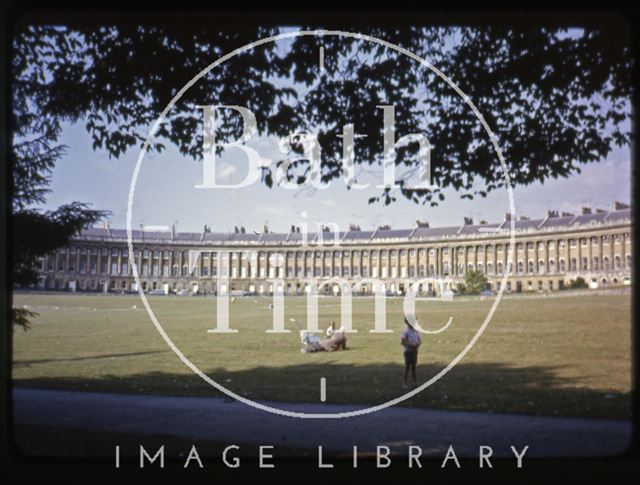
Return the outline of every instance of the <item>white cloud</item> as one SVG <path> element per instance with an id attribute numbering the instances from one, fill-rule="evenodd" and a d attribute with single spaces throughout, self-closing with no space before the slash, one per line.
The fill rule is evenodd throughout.
<path id="1" fill-rule="evenodd" d="M 219 176 L 224 178 L 232 175 L 237 171 L 237 167 L 234 165 L 227 163 L 222 165 L 221 166 L 218 173 Z"/>

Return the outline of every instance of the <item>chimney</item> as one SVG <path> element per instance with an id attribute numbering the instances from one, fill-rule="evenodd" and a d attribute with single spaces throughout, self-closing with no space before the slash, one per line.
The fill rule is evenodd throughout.
<path id="1" fill-rule="evenodd" d="M 264 225 L 263 227 L 263 231 L 264 233 L 268 233 L 269 231 L 269 229 L 267 225 Z"/>
<path id="2" fill-rule="evenodd" d="M 547 214 L 547 217 L 550 218 L 557 218 L 558 216 L 558 211 L 550 210 L 549 210 Z"/>
<path id="3" fill-rule="evenodd" d="M 359 225 L 353 223 L 349 223 L 349 230 L 352 231 L 360 231 L 361 229 Z"/>
<path id="4" fill-rule="evenodd" d="M 607 211 L 603 209 L 597 208 L 596 210 L 596 214 L 606 214 L 607 212 Z"/>
<path id="5" fill-rule="evenodd" d="M 246 232 L 246 230 L 244 226 L 241 226 L 240 228 L 240 232 L 241 234 L 245 234 Z"/>
<path id="6" fill-rule="evenodd" d="M 290 233 L 295 233 L 295 227 L 296 226 L 292 225 L 290 227 Z"/>
<path id="7" fill-rule="evenodd" d="M 592 213 L 591 210 L 591 208 L 587 207 L 582 207 L 582 215 L 588 215 Z"/>
<path id="8" fill-rule="evenodd" d="M 614 210 L 617 210 L 615 211 L 621 210 L 630 209 L 630 205 L 616 201 L 615 200 L 614 206 Z"/>
<path id="9" fill-rule="evenodd" d="M 239 233 L 239 229 L 238 226 L 234 226 L 234 233 L 237 234 Z"/>
<path id="10" fill-rule="evenodd" d="M 473 225 L 473 219 L 470 217 L 464 217 L 464 225 Z"/>
<path id="11" fill-rule="evenodd" d="M 508 213 L 505 213 L 504 221 L 507 222 L 511 221 L 512 215 L 510 212 L 506 212 Z"/>
<path id="12" fill-rule="evenodd" d="M 479 224 L 482 225 L 486 225 L 487 223 L 487 221 L 485 220 L 480 220 Z"/>
<path id="13" fill-rule="evenodd" d="M 520 221 L 528 221 L 530 220 L 528 216 L 524 216 L 524 215 L 520 217 Z"/>
<path id="14" fill-rule="evenodd" d="M 562 217 L 573 217 L 574 215 L 574 214 L 566 212 L 562 212 Z"/>
<path id="15" fill-rule="evenodd" d="M 176 232 L 175 224 L 172 224 L 171 231 L 171 238 L 175 240 Z"/>
<path id="16" fill-rule="evenodd" d="M 416 220 L 416 226 L 419 228 L 429 228 L 429 224 L 427 221 L 421 220 Z"/>
<path id="17" fill-rule="evenodd" d="M 390 230 L 391 228 L 391 226 L 387 224 L 386 225 L 382 225 L 377 229 L 382 230 Z"/>

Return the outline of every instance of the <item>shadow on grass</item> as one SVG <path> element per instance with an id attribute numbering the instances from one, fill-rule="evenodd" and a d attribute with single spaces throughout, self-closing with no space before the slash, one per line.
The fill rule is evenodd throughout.
<path id="1" fill-rule="evenodd" d="M 588 388 L 578 380 L 564 378 L 559 375 L 560 368 L 547 366 L 512 367 L 499 363 L 460 363 L 442 378 L 422 392 L 401 404 L 407 407 L 541 415 L 621 419 L 630 419 L 630 393 Z M 219 383 L 235 393 L 253 400 L 316 403 L 320 402 L 320 378 L 326 378 L 326 403 L 334 404 L 374 405 L 402 396 L 402 366 L 389 364 L 356 365 L 344 363 L 324 363 L 319 353 L 313 363 L 280 367 L 257 367 L 239 371 L 217 368 L 208 369 L 207 374 Z M 104 375 L 89 379 L 85 377 L 23 378 L 12 383 L 17 387 L 41 388 L 101 392 L 230 398 L 210 386 L 195 375 L 186 371 L 180 374 L 152 372 L 124 375 Z M 418 382 L 423 383 L 442 370 L 443 365 L 423 364 L 418 366 Z"/>
<path id="2" fill-rule="evenodd" d="M 26 367 L 37 364 L 43 364 L 55 362 L 64 362 L 87 361 L 103 359 L 108 359 L 126 357 L 134 357 L 169 352 L 169 350 L 163 350 L 159 351 L 148 351 L 140 352 L 118 353 L 79 357 L 60 358 L 48 359 L 22 360 L 17 360 L 13 362 L 13 366 L 26 366 Z"/>

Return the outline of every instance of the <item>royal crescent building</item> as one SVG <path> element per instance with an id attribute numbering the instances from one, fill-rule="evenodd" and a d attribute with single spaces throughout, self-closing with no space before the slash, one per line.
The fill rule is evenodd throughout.
<path id="1" fill-rule="evenodd" d="M 468 270 L 480 270 L 487 276 L 487 291 L 498 291 L 506 271 L 511 272 L 504 290 L 508 292 L 556 291 L 565 288 L 579 276 L 592 288 L 631 285 L 632 229 L 631 209 L 617 202 L 611 210 L 583 208 L 580 214 L 550 212 L 542 219 L 520 218 L 515 222 L 515 242 L 511 268 L 508 263 L 511 220 L 508 216 L 500 223 L 474 222 L 467 218 L 461 226 L 431 227 L 424 221 L 409 229 L 393 229 L 387 226 L 368 231 L 353 225 L 345 232 L 336 232 L 326 227 L 312 234 L 292 225 L 288 233 L 271 233 L 266 227 L 259 233 L 238 228 L 231 233 L 212 232 L 206 225 L 202 232 L 148 231 L 143 228 L 132 231 L 133 253 L 141 287 L 145 292 L 193 294 L 245 294 L 270 295 L 277 291 L 289 295 L 305 295 L 312 283 L 320 294 L 337 294 L 349 284 L 353 294 L 370 294 L 381 289 L 387 294 L 402 295 L 413 285 L 420 295 L 434 295 L 453 289 Z M 42 258 L 40 289 L 116 293 L 138 291 L 128 246 L 126 229 L 88 228 L 72 239 L 70 245 Z"/>

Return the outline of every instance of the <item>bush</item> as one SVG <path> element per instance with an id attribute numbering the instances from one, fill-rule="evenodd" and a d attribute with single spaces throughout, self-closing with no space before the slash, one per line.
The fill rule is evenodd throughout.
<path id="1" fill-rule="evenodd" d="M 585 289 L 589 287 L 587 283 L 584 278 L 580 277 L 576 277 L 576 279 L 570 281 L 569 285 L 565 288 L 570 289 Z"/>
<path id="2" fill-rule="evenodd" d="M 477 295 L 486 289 L 487 279 L 483 272 L 478 270 L 470 270 L 465 273 L 465 282 L 458 283 L 453 291 L 454 291 L 456 295 Z"/>
<path id="3" fill-rule="evenodd" d="M 464 286 L 466 287 L 465 292 L 466 295 L 476 295 L 485 290 L 487 283 L 487 279 L 483 272 L 478 270 L 470 270 L 465 273 L 465 282 Z"/>
<path id="4" fill-rule="evenodd" d="M 459 282 L 461 283 L 457 283 L 456 287 L 452 290 L 454 291 L 456 295 L 464 295 L 466 291 L 466 287 L 463 283 Z"/>

